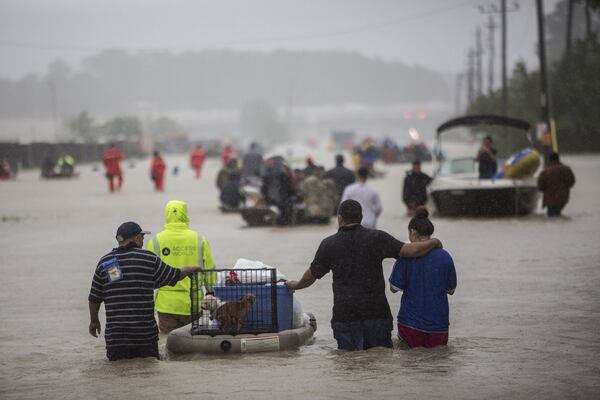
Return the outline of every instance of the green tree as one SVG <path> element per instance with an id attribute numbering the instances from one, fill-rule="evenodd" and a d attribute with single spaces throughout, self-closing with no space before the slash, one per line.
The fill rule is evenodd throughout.
<path id="1" fill-rule="evenodd" d="M 67 127 L 69 130 L 71 137 L 76 138 L 83 140 L 87 142 L 91 142 L 95 140 L 95 131 L 94 121 L 92 117 L 85 111 L 81 111 L 78 115 L 70 119 L 66 122 Z"/>
<path id="2" fill-rule="evenodd" d="M 108 121 L 102 126 L 102 132 L 104 137 L 109 140 L 123 140 L 133 142 L 139 141 L 141 139 L 143 132 L 142 126 L 140 120 L 134 116 L 118 116 Z"/>

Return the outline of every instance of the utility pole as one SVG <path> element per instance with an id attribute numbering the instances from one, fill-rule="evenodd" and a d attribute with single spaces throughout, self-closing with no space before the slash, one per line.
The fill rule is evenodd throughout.
<path id="1" fill-rule="evenodd" d="M 476 93 L 477 97 L 483 95 L 483 79 L 482 56 L 483 52 L 482 45 L 482 32 L 480 27 L 478 26 L 476 30 L 476 48 L 475 52 L 476 64 Z"/>
<path id="2" fill-rule="evenodd" d="M 473 104 L 475 99 L 475 87 L 474 83 L 475 61 L 476 54 L 473 48 L 470 48 L 467 55 L 468 60 L 467 75 L 467 92 L 468 104 L 469 106 Z"/>
<path id="3" fill-rule="evenodd" d="M 488 7 L 480 6 L 478 7 L 480 12 L 486 14 L 495 14 L 500 13 L 501 17 L 501 55 L 502 61 L 501 65 L 502 77 L 502 115 L 506 116 L 508 108 L 507 79 L 507 25 L 506 16 L 507 12 L 519 11 L 519 4 L 515 1 L 512 7 L 508 8 L 505 0 L 500 0 L 500 8 L 498 9 L 494 4 L 490 4 Z"/>
<path id="4" fill-rule="evenodd" d="M 572 28 L 573 10 L 574 0 L 568 0 L 567 18 L 566 35 L 566 54 L 570 56 L 571 50 L 572 32 Z"/>
<path id="5" fill-rule="evenodd" d="M 489 30 L 489 38 L 488 36 L 489 42 L 489 54 L 488 77 L 488 93 L 491 94 L 493 90 L 494 82 L 494 66 L 495 48 L 494 31 L 499 26 L 495 22 L 494 17 L 490 14 L 488 23 L 485 27 Z"/>
<path id="6" fill-rule="evenodd" d="M 550 104 L 548 92 L 548 83 L 546 66 L 545 33 L 543 0 L 536 0 L 537 17 L 538 27 L 538 49 L 540 68 L 540 115 L 542 123 L 545 128 L 542 134 L 542 142 L 544 157 L 546 161 L 550 150 L 557 151 L 556 138 L 556 134 L 553 120 L 551 116 Z"/>
<path id="7" fill-rule="evenodd" d="M 461 104 L 463 96 L 462 88 L 465 75 L 464 71 L 459 73 L 457 74 L 455 84 L 455 110 L 454 114 L 458 116 L 458 115 L 462 114 L 462 104 Z"/>
<path id="8" fill-rule="evenodd" d="M 57 138 L 57 107 L 56 88 L 54 82 L 50 79 L 49 78 L 47 82 L 50 90 L 51 106 L 53 126 L 53 131 L 55 141 Z"/>

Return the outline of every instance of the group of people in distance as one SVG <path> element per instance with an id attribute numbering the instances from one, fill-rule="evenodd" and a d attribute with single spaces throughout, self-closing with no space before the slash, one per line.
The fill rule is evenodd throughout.
<path id="1" fill-rule="evenodd" d="M 121 161 L 125 160 L 125 154 L 114 144 L 110 144 L 108 148 L 103 152 L 101 160 L 105 168 L 105 176 L 108 181 L 108 187 L 110 193 L 121 190 L 123 183 L 123 174 L 121 166 Z M 167 168 L 167 164 L 159 151 L 153 151 L 149 172 L 156 191 L 160 192 L 164 191 L 164 185 Z M 201 171 L 207 154 L 201 145 L 196 145 L 190 154 L 190 167 L 194 170 L 196 179 L 201 178 Z M 175 174 L 178 169 L 173 169 Z"/>
<path id="2" fill-rule="evenodd" d="M 241 193 L 241 187 L 245 185 L 254 187 L 260 195 L 260 201 L 250 205 L 258 208 L 275 207 L 278 211 L 276 223 L 280 225 L 287 225 L 295 223 L 328 223 L 331 217 L 336 214 L 337 207 L 347 186 L 355 182 L 355 173 L 344 166 L 344 156 L 336 155 L 336 166 L 328 171 L 313 162 L 312 158 L 306 158 L 306 168 L 292 170 L 287 164 L 283 157 L 276 156 L 263 160 L 261 149 L 259 143 L 252 143 L 248 151 L 243 157 L 241 167 L 237 155 L 230 151 L 221 158 L 223 165 L 217 176 L 216 183 L 219 190 L 222 209 L 238 209 L 244 206 L 245 197 Z"/>

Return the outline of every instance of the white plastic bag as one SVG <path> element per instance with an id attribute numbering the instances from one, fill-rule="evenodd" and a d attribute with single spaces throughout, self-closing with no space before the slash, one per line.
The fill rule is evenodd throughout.
<path id="1" fill-rule="evenodd" d="M 236 270 L 243 269 L 261 270 L 262 271 L 236 271 L 238 280 L 240 284 L 263 284 L 271 282 L 271 270 L 262 270 L 263 268 L 274 268 L 259 261 L 255 261 L 239 258 L 232 269 Z M 218 273 L 217 282 L 222 285 L 225 285 L 225 280 L 229 272 L 226 271 Z M 277 270 L 276 273 L 276 280 L 278 281 L 287 278 Z"/>

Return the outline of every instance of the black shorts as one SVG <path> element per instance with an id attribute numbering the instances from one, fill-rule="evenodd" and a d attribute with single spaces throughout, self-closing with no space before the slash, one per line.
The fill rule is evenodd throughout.
<path id="1" fill-rule="evenodd" d="M 140 346 L 126 347 L 128 346 L 108 347 L 107 350 L 107 357 L 110 361 L 114 361 L 122 359 L 141 358 L 147 357 L 151 357 L 159 359 L 158 342 L 156 342 L 153 344 L 144 346 Z"/>

